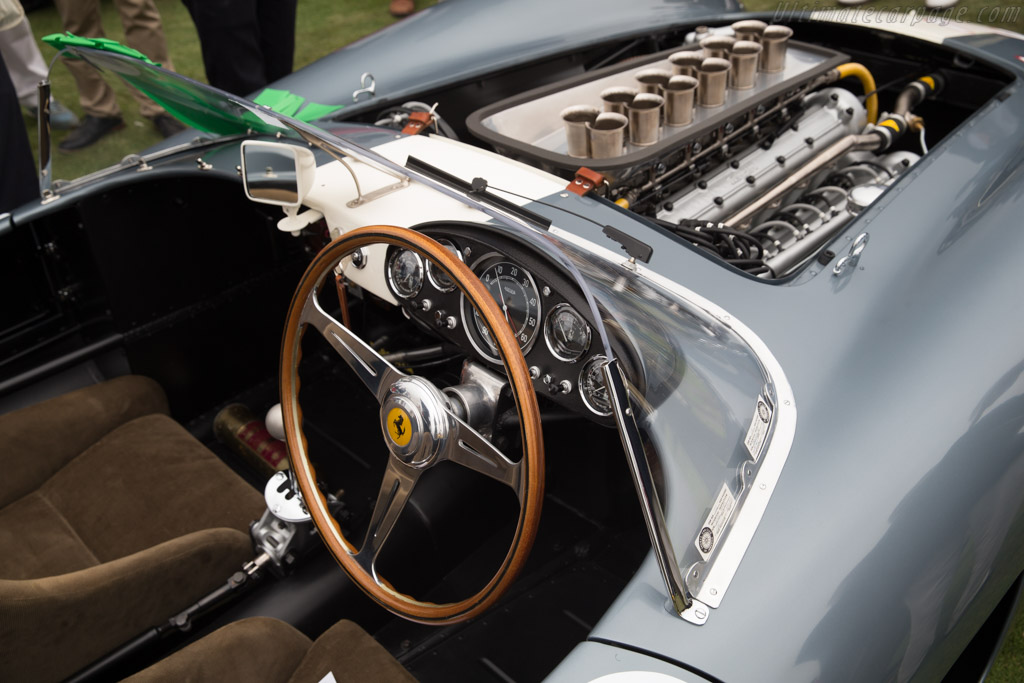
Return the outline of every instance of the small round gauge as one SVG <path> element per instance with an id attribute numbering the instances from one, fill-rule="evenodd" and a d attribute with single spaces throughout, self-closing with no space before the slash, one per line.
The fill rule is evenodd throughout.
<path id="1" fill-rule="evenodd" d="M 591 339 L 590 327 L 580 314 L 567 303 L 561 303 L 554 307 L 547 316 L 544 328 L 544 337 L 550 351 L 557 359 L 568 362 L 575 362 L 588 350 Z"/>
<path id="2" fill-rule="evenodd" d="M 401 298 L 408 299 L 417 295 L 422 287 L 424 275 L 423 261 L 419 255 L 406 249 L 395 249 L 389 256 L 387 266 L 387 279 L 393 291 Z"/>
<path id="3" fill-rule="evenodd" d="M 586 406 L 597 415 L 608 416 L 612 414 L 611 400 L 608 393 L 603 372 L 603 365 L 608 361 L 604 355 L 595 355 L 588 360 L 581 369 L 579 380 L 580 393 Z"/>
<path id="4" fill-rule="evenodd" d="M 517 264 L 506 261 L 500 261 L 487 266 L 479 275 L 481 280 L 501 309 L 505 318 L 524 353 L 531 348 L 540 328 L 541 305 L 538 290 L 531 274 Z M 473 327 L 483 346 L 479 351 L 491 360 L 498 361 L 497 349 L 483 320 L 474 309 L 472 313 Z M 467 309 L 465 317 L 469 318 Z"/>
<path id="5" fill-rule="evenodd" d="M 451 278 L 440 269 L 435 266 L 433 262 L 428 260 L 426 267 L 427 278 L 435 288 L 442 292 L 450 292 L 455 289 L 455 285 Z M 461 253 L 457 247 L 449 240 L 445 239 L 436 240 L 447 249 L 461 261 L 463 258 Z"/>

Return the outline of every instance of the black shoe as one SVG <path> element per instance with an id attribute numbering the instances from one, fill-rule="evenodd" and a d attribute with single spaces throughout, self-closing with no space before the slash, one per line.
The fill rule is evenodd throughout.
<path id="1" fill-rule="evenodd" d="M 124 122 L 120 116 L 108 117 L 97 117 L 87 114 L 79 127 L 70 133 L 57 147 L 62 151 L 74 151 L 92 145 L 106 135 L 110 133 L 124 128 Z"/>
<path id="2" fill-rule="evenodd" d="M 183 131 L 186 127 L 176 119 L 166 113 L 162 113 L 152 118 L 154 125 L 163 138 L 167 138 Z"/>

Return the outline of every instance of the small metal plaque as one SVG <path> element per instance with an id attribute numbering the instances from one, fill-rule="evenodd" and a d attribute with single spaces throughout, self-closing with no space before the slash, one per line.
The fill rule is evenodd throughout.
<path id="1" fill-rule="evenodd" d="M 704 561 L 707 561 L 722 538 L 726 527 L 735 508 L 736 500 L 727 485 L 723 484 L 718 495 L 695 540 L 694 544 Z"/>

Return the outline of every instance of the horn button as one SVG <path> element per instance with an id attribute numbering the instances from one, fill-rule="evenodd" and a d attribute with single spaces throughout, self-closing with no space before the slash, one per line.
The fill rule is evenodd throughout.
<path id="1" fill-rule="evenodd" d="M 392 454 L 411 467 L 424 468 L 432 464 L 447 442 L 451 428 L 451 420 L 447 410 L 448 398 L 428 381 L 418 377 L 404 377 L 393 384 L 381 406 L 381 420 L 385 440 Z"/>

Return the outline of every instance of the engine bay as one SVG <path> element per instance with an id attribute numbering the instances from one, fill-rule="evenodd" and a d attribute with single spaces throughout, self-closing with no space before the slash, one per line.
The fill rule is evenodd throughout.
<path id="1" fill-rule="evenodd" d="M 576 55 L 565 64 L 547 64 L 546 84 L 483 105 L 458 122 L 448 115 L 447 93 L 436 93 L 436 131 L 444 136 L 470 138 L 502 154 L 563 178 L 594 184 L 594 192 L 642 217 L 707 256 L 758 278 L 777 281 L 791 278 L 813 260 L 832 268 L 839 258 L 826 247 L 844 227 L 1007 82 L 1004 74 L 937 46 L 877 31 L 826 24 L 769 25 L 757 19 L 714 27 L 700 26 L 607 47 L 610 56 Z M 411 111 L 389 110 L 376 124 L 403 128 Z"/>

